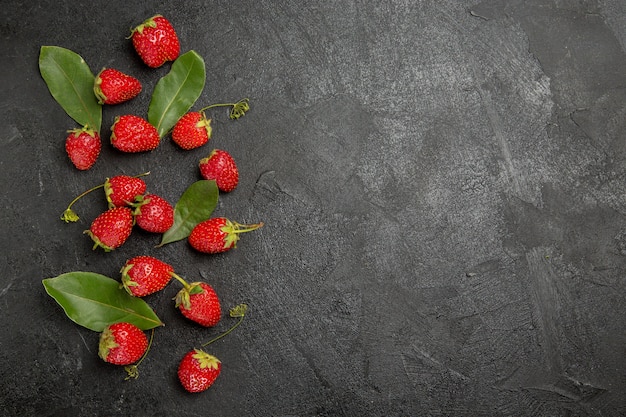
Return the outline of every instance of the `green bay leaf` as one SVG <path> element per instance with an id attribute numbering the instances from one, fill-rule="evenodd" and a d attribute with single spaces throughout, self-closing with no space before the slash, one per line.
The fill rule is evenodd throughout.
<path id="1" fill-rule="evenodd" d="M 187 112 L 199 97 L 204 87 L 206 76 L 204 59 L 193 50 L 178 57 L 172 65 L 170 72 L 159 80 L 154 89 L 148 109 L 148 120 L 157 130 L 161 138 L 165 136 L 182 116 Z"/>
<path id="2" fill-rule="evenodd" d="M 56 46 L 41 46 L 39 60 L 39 67 L 41 75 L 46 83 L 51 94 L 69 116 L 82 126 L 87 126 L 99 132 L 101 127 L 102 117 L 102 107 L 98 102 L 93 90 L 95 77 L 87 64 L 81 56 L 71 50 Z"/>
<path id="3" fill-rule="evenodd" d="M 132 296 L 121 287 L 118 281 L 100 274 L 89 272 L 76 271 L 62 274 L 56 277 L 42 280 L 45 290 L 61 306 L 68 317 L 77 324 L 100 333 L 106 326 L 118 322 L 129 322 L 144 330 L 152 329 L 163 324 L 152 309 L 143 299 Z"/>
<path id="4" fill-rule="evenodd" d="M 188 237 L 194 227 L 201 222 L 209 219 L 213 211 L 217 205 L 219 191 L 214 180 L 199 180 L 190 185 L 184 192 L 176 204 L 174 212 L 174 223 L 172 227 L 162 235 L 161 243 L 157 246 L 162 246 L 166 244 L 181 240 Z"/>

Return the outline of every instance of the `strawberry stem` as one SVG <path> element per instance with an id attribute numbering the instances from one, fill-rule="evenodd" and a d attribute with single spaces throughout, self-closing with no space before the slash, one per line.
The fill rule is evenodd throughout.
<path id="1" fill-rule="evenodd" d="M 230 309 L 230 317 L 238 317 L 239 319 L 232 327 L 225 332 L 207 342 L 200 346 L 205 347 L 214 342 L 222 338 L 230 333 L 241 324 L 244 319 L 245 315 L 247 311 L 247 304 L 240 304 Z"/>
<path id="2" fill-rule="evenodd" d="M 138 367 L 146 357 L 151 347 L 153 341 L 154 335 L 154 329 L 153 327 L 150 337 L 147 349 L 137 363 L 133 364 L 134 365 L 129 365 L 124 368 L 127 373 L 125 380 L 128 380 L 132 378 L 137 379 L 139 375 Z"/>
<path id="3" fill-rule="evenodd" d="M 66 209 L 61 215 L 61 219 L 67 223 L 72 222 L 76 222 L 79 220 L 79 216 L 73 211 L 71 207 L 81 198 L 90 193 L 100 188 L 104 187 L 105 183 L 103 183 L 94 187 L 93 187 L 82 193 L 72 200 Z M 149 175 L 150 171 L 134 176 L 136 178 Z"/>
<path id="4" fill-rule="evenodd" d="M 203 112 L 211 108 L 222 107 L 227 107 L 232 106 L 232 108 L 229 117 L 232 119 L 238 119 L 243 116 L 244 116 L 246 112 L 250 109 L 249 102 L 249 98 L 244 98 L 235 103 L 218 103 L 207 106 L 199 110 L 199 112 Z"/>
<path id="5" fill-rule="evenodd" d="M 190 284 L 177 274 L 173 272 L 170 272 L 170 275 L 182 284 L 186 291 L 190 292 L 192 288 L 192 287 Z"/>
<path id="6" fill-rule="evenodd" d="M 262 221 L 256 224 L 251 224 L 247 225 L 241 224 L 234 222 L 232 222 L 235 227 L 233 228 L 232 233 L 243 233 L 255 230 L 265 225 Z"/>

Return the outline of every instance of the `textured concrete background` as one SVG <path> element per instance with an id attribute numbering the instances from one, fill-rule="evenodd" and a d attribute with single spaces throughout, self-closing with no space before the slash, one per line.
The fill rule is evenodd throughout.
<path id="1" fill-rule="evenodd" d="M 620 0 L 459 1 L 455 0 L 290 2 L 286 1 L 145 2 L 136 0 L 97 2 L 53 1 L 7 1 L 0 9 L 0 157 L 2 200 L 0 244 L 4 269 L 0 279 L 0 409 L 12 416 L 626 416 L 626 334 L 625 330 L 626 210 L 626 4 Z M 97 334 L 73 324 L 44 291 L 40 280 L 78 269 L 116 277 L 126 259 L 143 253 L 162 258 L 191 280 L 205 279 L 215 287 L 225 308 L 244 301 L 250 305 L 250 315 L 237 331 L 210 347 L 223 363 L 223 373 L 210 391 L 190 396 L 179 385 L 174 373 L 183 354 L 227 327 L 228 319 L 213 331 L 192 326 L 171 307 L 176 284 L 147 300 L 167 325 L 159 330 L 138 380 L 123 381 L 124 372 L 97 358 Z M 157 237 L 137 231 L 123 247 L 109 254 L 91 250 L 90 240 L 81 233 L 105 206 L 95 196 L 78 203 L 82 223 L 66 225 L 57 218 L 74 196 L 112 175 L 149 172 L 148 189 L 174 202 L 198 176 L 196 162 L 215 146 L 231 151 L 240 166 L 241 184 L 235 192 L 221 196 L 215 213 L 242 222 L 264 221 L 267 226 L 243 237 L 237 250 L 218 256 L 199 256 L 182 241 L 156 250 Z M 138 60 L 127 37 L 130 28 L 157 12 L 166 15 L 178 31 L 183 51 L 194 49 L 207 61 L 207 81 L 198 106 L 250 96 L 252 110 L 240 121 L 228 121 L 226 111 L 214 113 L 214 137 L 206 148 L 180 152 L 168 137 L 150 154 L 122 155 L 106 144 L 109 128 L 118 113 L 146 114 L 153 86 L 169 67 L 151 71 Z M 140 77 L 145 89 L 133 102 L 105 109 L 103 122 L 104 152 L 89 172 L 76 172 L 63 151 L 65 131 L 75 126 L 51 97 L 38 71 L 37 60 L 41 45 L 59 45 L 81 54 L 94 72 L 107 65 Z"/>

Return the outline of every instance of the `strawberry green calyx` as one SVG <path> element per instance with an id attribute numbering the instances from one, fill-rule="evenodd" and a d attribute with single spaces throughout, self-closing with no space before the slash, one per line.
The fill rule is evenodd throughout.
<path id="1" fill-rule="evenodd" d="M 182 284 L 184 288 L 180 290 L 174 298 L 175 302 L 175 307 L 177 308 L 180 306 L 187 310 L 191 309 L 190 296 L 194 294 L 200 294 L 204 292 L 200 282 L 196 282 L 189 284 L 181 277 L 177 274 L 171 271 L 170 275 Z"/>
<path id="2" fill-rule="evenodd" d="M 115 249 L 114 247 L 109 246 L 105 244 L 90 230 L 85 230 L 83 233 L 88 235 L 94 242 L 92 249 L 93 250 L 97 249 L 98 247 L 102 248 L 105 252 L 109 252 Z"/>
<path id="3" fill-rule="evenodd" d="M 162 15 L 158 14 L 157 14 L 148 19 L 147 19 L 142 23 L 131 30 L 131 34 L 127 39 L 131 38 L 133 33 L 137 31 L 141 35 L 146 27 L 152 28 L 156 28 L 157 26 L 157 22 L 156 24 L 155 19 L 159 17 L 163 17 Z"/>
<path id="4" fill-rule="evenodd" d="M 217 370 L 221 362 L 218 358 L 203 351 L 199 349 L 194 349 L 195 353 L 192 357 L 197 360 L 201 369 L 213 369 Z"/>
<path id="5" fill-rule="evenodd" d="M 108 357 L 110 350 L 120 346 L 115 342 L 115 337 L 112 330 L 108 326 L 103 332 L 100 338 L 99 349 L 98 353 L 100 357 L 104 360 Z"/>
<path id="6" fill-rule="evenodd" d="M 236 244 L 239 239 L 239 234 L 255 230 L 263 226 L 265 224 L 262 222 L 255 224 L 244 225 L 230 220 L 226 220 L 226 224 L 219 229 L 227 235 L 224 239 L 224 248 L 236 247 Z"/>

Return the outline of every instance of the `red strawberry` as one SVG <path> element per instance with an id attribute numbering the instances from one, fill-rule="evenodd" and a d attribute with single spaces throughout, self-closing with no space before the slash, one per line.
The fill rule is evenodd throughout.
<path id="1" fill-rule="evenodd" d="M 215 382 L 221 371 L 221 362 L 216 357 L 198 349 L 194 349 L 185 355 L 179 365 L 177 374 L 180 382 L 187 391 L 193 393 L 205 391 Z"/>
<path id="2" fill-rule="evenodd" d="M 214 254 L 224 252 L 236 246 L 236 242 L 240 239 L 238 234 L 251 231 L 263 226 L 263 222 L 256 224 L 248 225 L 244 225 L 234 222 L 222 217 L 217 217 L 206 220 L 200 223 L 193 228 L 188 238 L 190 245 L 195 249 L 201 252 Z"/>
<path id="3" fill-rule="evenodd" d="M 178 120 L 173 129 L 171 135 L 174 142 L 183 149 L 190 150 L 201 146 L 208 142 L 211 137 L 212 130 L 211 125 L 211 119 L 207 119 L 203 112 L 188 112 Z"/>
<path id="4" fill-rule="evenodd" d="M 143 297 L 159 291 L 166 287 L 172 276 L 173 270 L 172 266 L 156 258 L 149 256 L 138 256 L 128 260 L 121 271 L 122 277 L 122 286 L 132 295 L 138 297 Z"/>
<path id="5" fill-rule="evenodd" d="M 170 203 L 158 195 L 152 194 L 147 194 L 137 198 L 135 213 L 135 220 L 137 225 L 145 231 L 156 233 L 163 233 L 169 229 L 174 223 L 174 209 Z"/>
<path id="6" fill-rule="evenodd" d="M 232 156 L 227 152 L 223 150 L 214 149 L 207 157 L 200 160 L 199 165 L 200 172 L 202 177 L 207 180 L 215 180 L 219 190 L 223 192 L 229 192 L 233 190 L 237 187 L 239 179 L 238 169 Z"/>
<path id="7" fill-rule="evenodd" d="M 211 286 L 203 282 L 196 282 L 189 284 L 184 284 L 184 288 L 179 291 L 175 298 L 176 306 L 185 317 L 203 326 L 208 327 L 214 326 L 220 321 L 221 315 L 221 309 L 219 300 L 217 294 Z M 182 281 L 178 276 L 174 277 Z"/>
<path id="8" fill-rule="evenodd" d="M 161 66 L 168 61 L 173 61 L 179 56 L 180 50 L 180 44 L 176 33 L 172 25 L 167 19 L 160 15 L 155 15 L 133 29 L 131 33 L 131 38 L 135 49 L 144 63 L 153 69 Z"/>
<path id="9" fill-rule="evenodd" d="M 111 137 L 111 143 L 113 147 L 123 152 L 127 152 L 131 153 L 149 151 L 157 148 L 160 142 L 160 138 L 157 129 L 143 118 L 133 115 L 116 116 L 114 123 L 111 128 L 112 132 Z"/>
<path id="10" fill-rule="evenodd" d="M 69 134 L 66 139 L 65 146 L 66 151 L 71 161 L 78 170 L 87 170 L 93 166 L 99 156 L 101 148 L 101 141 L 99 133 L 87 127 L 79 128 L 68 131 Z"/>
<path id="11" fill-rule="evenodd" d="M 148 346 L 148 340 L 144 332 L 136 326 L 130 323 L 124 322 L 119 322 L 106 327 L 100 336 L 99 345 L 99 356 L 106 362 L 118 365 L 129 365 L 139 360 L 146 351 Z"/>
<path id="12" fill-rule="evenodd" d="M 107 178 L 104 184 L 105 195 L 110 208 L 115 207 L 128 206 L 135 202 L 135 200 L 146 192 L 146 183 L 140 178 L 123 175 L 119 175 L 109 178 Z"/>
<path id="13" fill-rule="evenodd" d="M 105 68 L 95 77 L 94 88 L 94 92 L 100 104 L 110 104 L 108 105 L 118 104 L 129 100 L 137 96 L 142 91 L 142 86 L 139 80 L 131 76 L 111 68 Z"/>
<path id="14" fill-rule="evenodd" d="M 84 231 L 93 239 L 94 243 L 93 250 L 100 246 L 107 252 L 115 249 L 123 244 L 127 240 L 131 233 L 134 221 L 133 217 L 133 213 L 131 209 L 127 207 L 115 207 L 104 212 L 97 217 L 92 223 L 89 230 Z"/>

